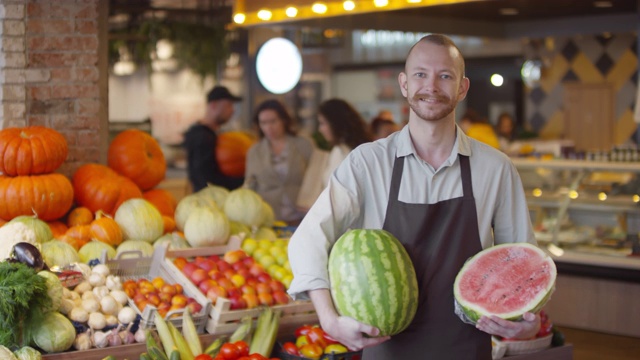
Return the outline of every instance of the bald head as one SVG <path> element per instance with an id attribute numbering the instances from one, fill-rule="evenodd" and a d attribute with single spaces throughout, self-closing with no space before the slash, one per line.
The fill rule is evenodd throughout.
<path id="1" fill-rule="evenodd" d="M 465 64 L 464 59 L 460 50 L 450 38 L 444 35 L 440 34 L 430 34 L 423 37 L 411 47 L 407 55 L 407 62 L 410 57 L 412 52 L 417 45 L 424 42 L 441 46 L 446 47 L 453 51 L 452 57 L 455 57 L 455 60 L 458 64 L 461 76 L 464 77 L 465 71 Z M 406 65 L 407 65 L 405 60 L 405 71 L 407 71 Z"/>

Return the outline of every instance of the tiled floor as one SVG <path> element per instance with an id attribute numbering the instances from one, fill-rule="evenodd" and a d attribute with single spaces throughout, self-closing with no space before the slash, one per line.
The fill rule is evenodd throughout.
<path id="1" fill-rule="evenodd" d="M 565 336 L 566 343 L 573 343 L 574 360 L 640 360 L 640 338 L 618 336 L 595 332 L 575 329 L 571 328 L 559 327 Z"/>

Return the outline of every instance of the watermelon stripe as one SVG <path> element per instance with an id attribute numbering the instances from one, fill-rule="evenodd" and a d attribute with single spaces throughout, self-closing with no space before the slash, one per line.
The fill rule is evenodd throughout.
<path id="1" fill-rule="evenodd" d="M 352 317 L 360 322 L 378 327 L 383 335 L 397 334 L 408 326 L 416 312 L 418 291 L 414 268 L 402 244 L 389 233 L 383 230 L 358 230 L 348 231 L 334 244 L 329 260 L 329 271 L 332 295 L 336 308 L 341 315 Z"/>

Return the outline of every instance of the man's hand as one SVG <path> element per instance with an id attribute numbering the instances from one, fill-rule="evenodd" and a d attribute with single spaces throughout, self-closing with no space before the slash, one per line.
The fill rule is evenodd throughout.
<path id="1" fill-rule="evenodd" d="M 332 301 L 330 293 L 328 289 L 309 290 L 309 294 L 319 318 L 322 329 L 334 339 L 354 351 L 367 347 L 374 346 L 390 339 L 390 336 L 378 337 L 380 329 L 367 325 L 363 324 L 350 317 L 340 316 L 336 311 Z"/>
<path id="2" fill-rule="evenodd" d="M 487 333 L 505 338 L 520 339 L 529 339 L 534 337 L 540 329 L 540 315 L 527 312 L 523 316 L 523 320 L 515 322 L 502 319 L 496 316 L 491 316 L 489 317 L 483 316 L 477 321 L 476 328 Z"/>
<path id="3" fill-rule="evenodd" d="M 366 347 L 374 346 L 384 342 L 390 339 L 390 336 L 379 337 L 379 329 L 372 326 L 363 324 L 350 317 L 338 316 L 332 321 L 327 321 L 326 328 L 323 324 L 323 329 L 332 337 L 353 351 L 356 351 Z M 365 337 L 365 333 L 368 337 Z"/>

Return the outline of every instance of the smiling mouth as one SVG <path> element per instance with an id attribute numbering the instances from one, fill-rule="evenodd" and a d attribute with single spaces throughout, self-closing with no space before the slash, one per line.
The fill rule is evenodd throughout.
<path id="1" fill-rule="evenodd" d="M 444 100 L 440 97 L 426 96 L 415 95 L 417 96 L 414 96 L 414 99 L 421 102 L 434 103 L 438 103 L 443 101 Z"/>

